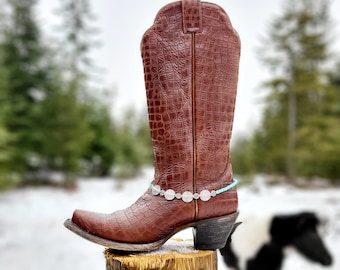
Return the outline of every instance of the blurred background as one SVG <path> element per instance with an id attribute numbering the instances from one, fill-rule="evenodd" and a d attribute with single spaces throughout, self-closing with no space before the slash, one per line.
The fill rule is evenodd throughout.
<path id="1" fill-rule="evenodd" d="M 140 42 L 143 34 L 152 24 L 159 9 L 171 0 L 129 0 L 119 1 L 91 0 L 0 0 L 0 269 L 7 269 L 97 269 L 104 268 L 101 249 L 73 236 L 62 227 L 63 220 L 70 217 L 74 208 L 85 208 L 102 212 L 108 212 L 130 205 L 145 190 L 153 176 L 151 167 L 153 162 L 152 150 L 147 119 L 142 60 L 140 56 Z M 232 160 L 234 171 L 240 181 L 240 209 L 256 215 L 255 205 L 259 205 L 263 212 L 270 214 L 309 209 L 321 215 L 327 222 L 326 239 L 333 252 L 339 256 L 340 214 L 340 45 L 338 36 L 340 32 L 340 0 L 320 1 L 316 0 L 236 1 L 217 0 L 212 1 L 225 9 L 241 38 L 242 48 L 238 91 L 232 143 Z M 337 260 L 333 269 L 340 269 Z"/>

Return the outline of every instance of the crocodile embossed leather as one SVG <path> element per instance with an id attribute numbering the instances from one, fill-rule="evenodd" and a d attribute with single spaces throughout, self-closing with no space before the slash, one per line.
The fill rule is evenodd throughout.
<path id="1" fill-rule="evenodd" d="M 238 206 L 237 192 L 235 186 L 217 196 L 212 192 L 223 188 L 233 183 L 233 176 L 229 149 L 233 123 L 240 52 L 240 40 L 224 10 L 217 5 L 196 0 L 183 0 L 166 5 L 159 11 L 153 24 L 142 37 L 141 48 L 144 70 L 149 122 L 154 153 L 155 174 L 151 186 L 174 191 L 167 194 L 168 198 L 176 196 L 186 197 L 189 193 L 196 196 L 201 195 L 200 199 L 187 200 L 178 199 L 168 200 L 161 196 L 154 196 L 150 187 L 131 207 L 108 214 L 103 214 L 80 210 L 74 212 L 72 219 L 65 222 L 65 226 L 86 239 L 117 250 L 132 251 L 145 251 L 158 248 L 170 237 L 184 228 L 194 227 L 195 248 L 200 249 L 214 249 L 224 246 L 236 218 Z"/>

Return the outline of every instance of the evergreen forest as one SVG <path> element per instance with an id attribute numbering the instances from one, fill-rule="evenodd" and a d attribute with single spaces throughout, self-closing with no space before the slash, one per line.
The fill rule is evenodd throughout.
<path id="1" fill-rule="evenodd" d="M 123 118 L 118 121 L 112 115 L 113 96 L 109 89 L 97 86 L 92 79 L 96 74 L 96 65 L 89 55 L 96 42 L 93 14 L 88 0 L 61 0 L 57 12 L 62 24 L 55 27 L 59 30 L 58 38 L 46 36 L 40 27 L 41 23 L 37 19 L 37 0 L 3 0 L 0 15 L 0 190 L 25 185 L 56 184 L 72 188 L 78 176 L 108 176 L 114 173 L 121 178 L 137 173 L 140 167 L 151 162 L 152 149 L 146 119 L 140 119 L 132 109 L 127 108 Z"/>
<path id="2" fill-rule="evenodd" d="M 58 12 L 61 23 L 58 27 L 59 35 L 52 37 L 43 32 L 36 15 L 37 0 L 0 0 L 2 7 L 0 11 L 0 190 L 26 185 L 55 184 L 72 188 L 78 176 L 112 176 L 125 177 L 135 175 L 142 166 L 152 164 L 152 149 L 147 120 L 139 116 L 134 109 L 127 108 L 121 120 L 111 116 L 114 97 L 110 90 L 92 83 L 92 78 L 96 72 L 96 64 L 89 56 L 96 43 L 95 20 L 88 0 L 60 0 Z M 257 49 L 258 60 L 270 74 L 270 78 L 259 86 L 265 95 L 262 101 L 264 109 L 261 121 L 250 135 L 236 137 L 232 150 L 232 161 L 235 173 L 245 175 L 260 173 L 283 176 L 287 180 L 293 182 L 299 177 L 310 179 L 317 177 L 340 183 L 340 53 L 331 46 L 335 37 L 332 26 L 329 1 L 309 0 L 286 0 L 280 14 L 273 18 Z"/>
<path id="3" fill-rule="evenodd" d="M 273 19 L 261 41 L 258 50 L 258 59 L 270 73 L 270 79 L 261 83 L 261 89 L 266 94 L 263 100 L 264 108 L 262 119 L 260 124 L 250 136 L 237 139 L 232 155 L 235 171 L 240 174 L 266 173 L 272 175 L 284 176 L 286 180 L 294 183 L 299 176 L 308 179 L 319 178 L 336 182 L 340 181 L 340 55 L 333 46 L 335 35 L 333 31 L 333 22 L 330 16 L 330 1 L 302 0 L 287 0 L 280 14 Z"/>

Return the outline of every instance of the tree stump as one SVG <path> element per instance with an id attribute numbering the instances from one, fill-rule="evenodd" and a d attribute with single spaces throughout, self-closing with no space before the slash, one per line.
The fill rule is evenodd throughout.
<path id="1" fill-rule="evenodd" d="M 108 248 L 104 252 L 106 260 L 106 270 L 217 270 L 217 252 L 213 250 L 194 250 L 192 241 L 185 241 L 178 239 L 169 239 L 161 249 L 147 253 L 127 254 L 129 255 L 116 254 Z"/>

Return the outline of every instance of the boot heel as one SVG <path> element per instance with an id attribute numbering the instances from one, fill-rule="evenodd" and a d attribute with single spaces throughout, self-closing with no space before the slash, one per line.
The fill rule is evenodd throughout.
<path id="1" fill-rule="evenodd" d="M 225 216 L 207 219 L 196 222 L 194 229 L 193 227 L 194 245 L 195 249 L 200 250 L 211 250 L 220 249 L 224 247 L 231 232 L 232 232 L 236 219 L 238 215 L 238 212 Z"/>

